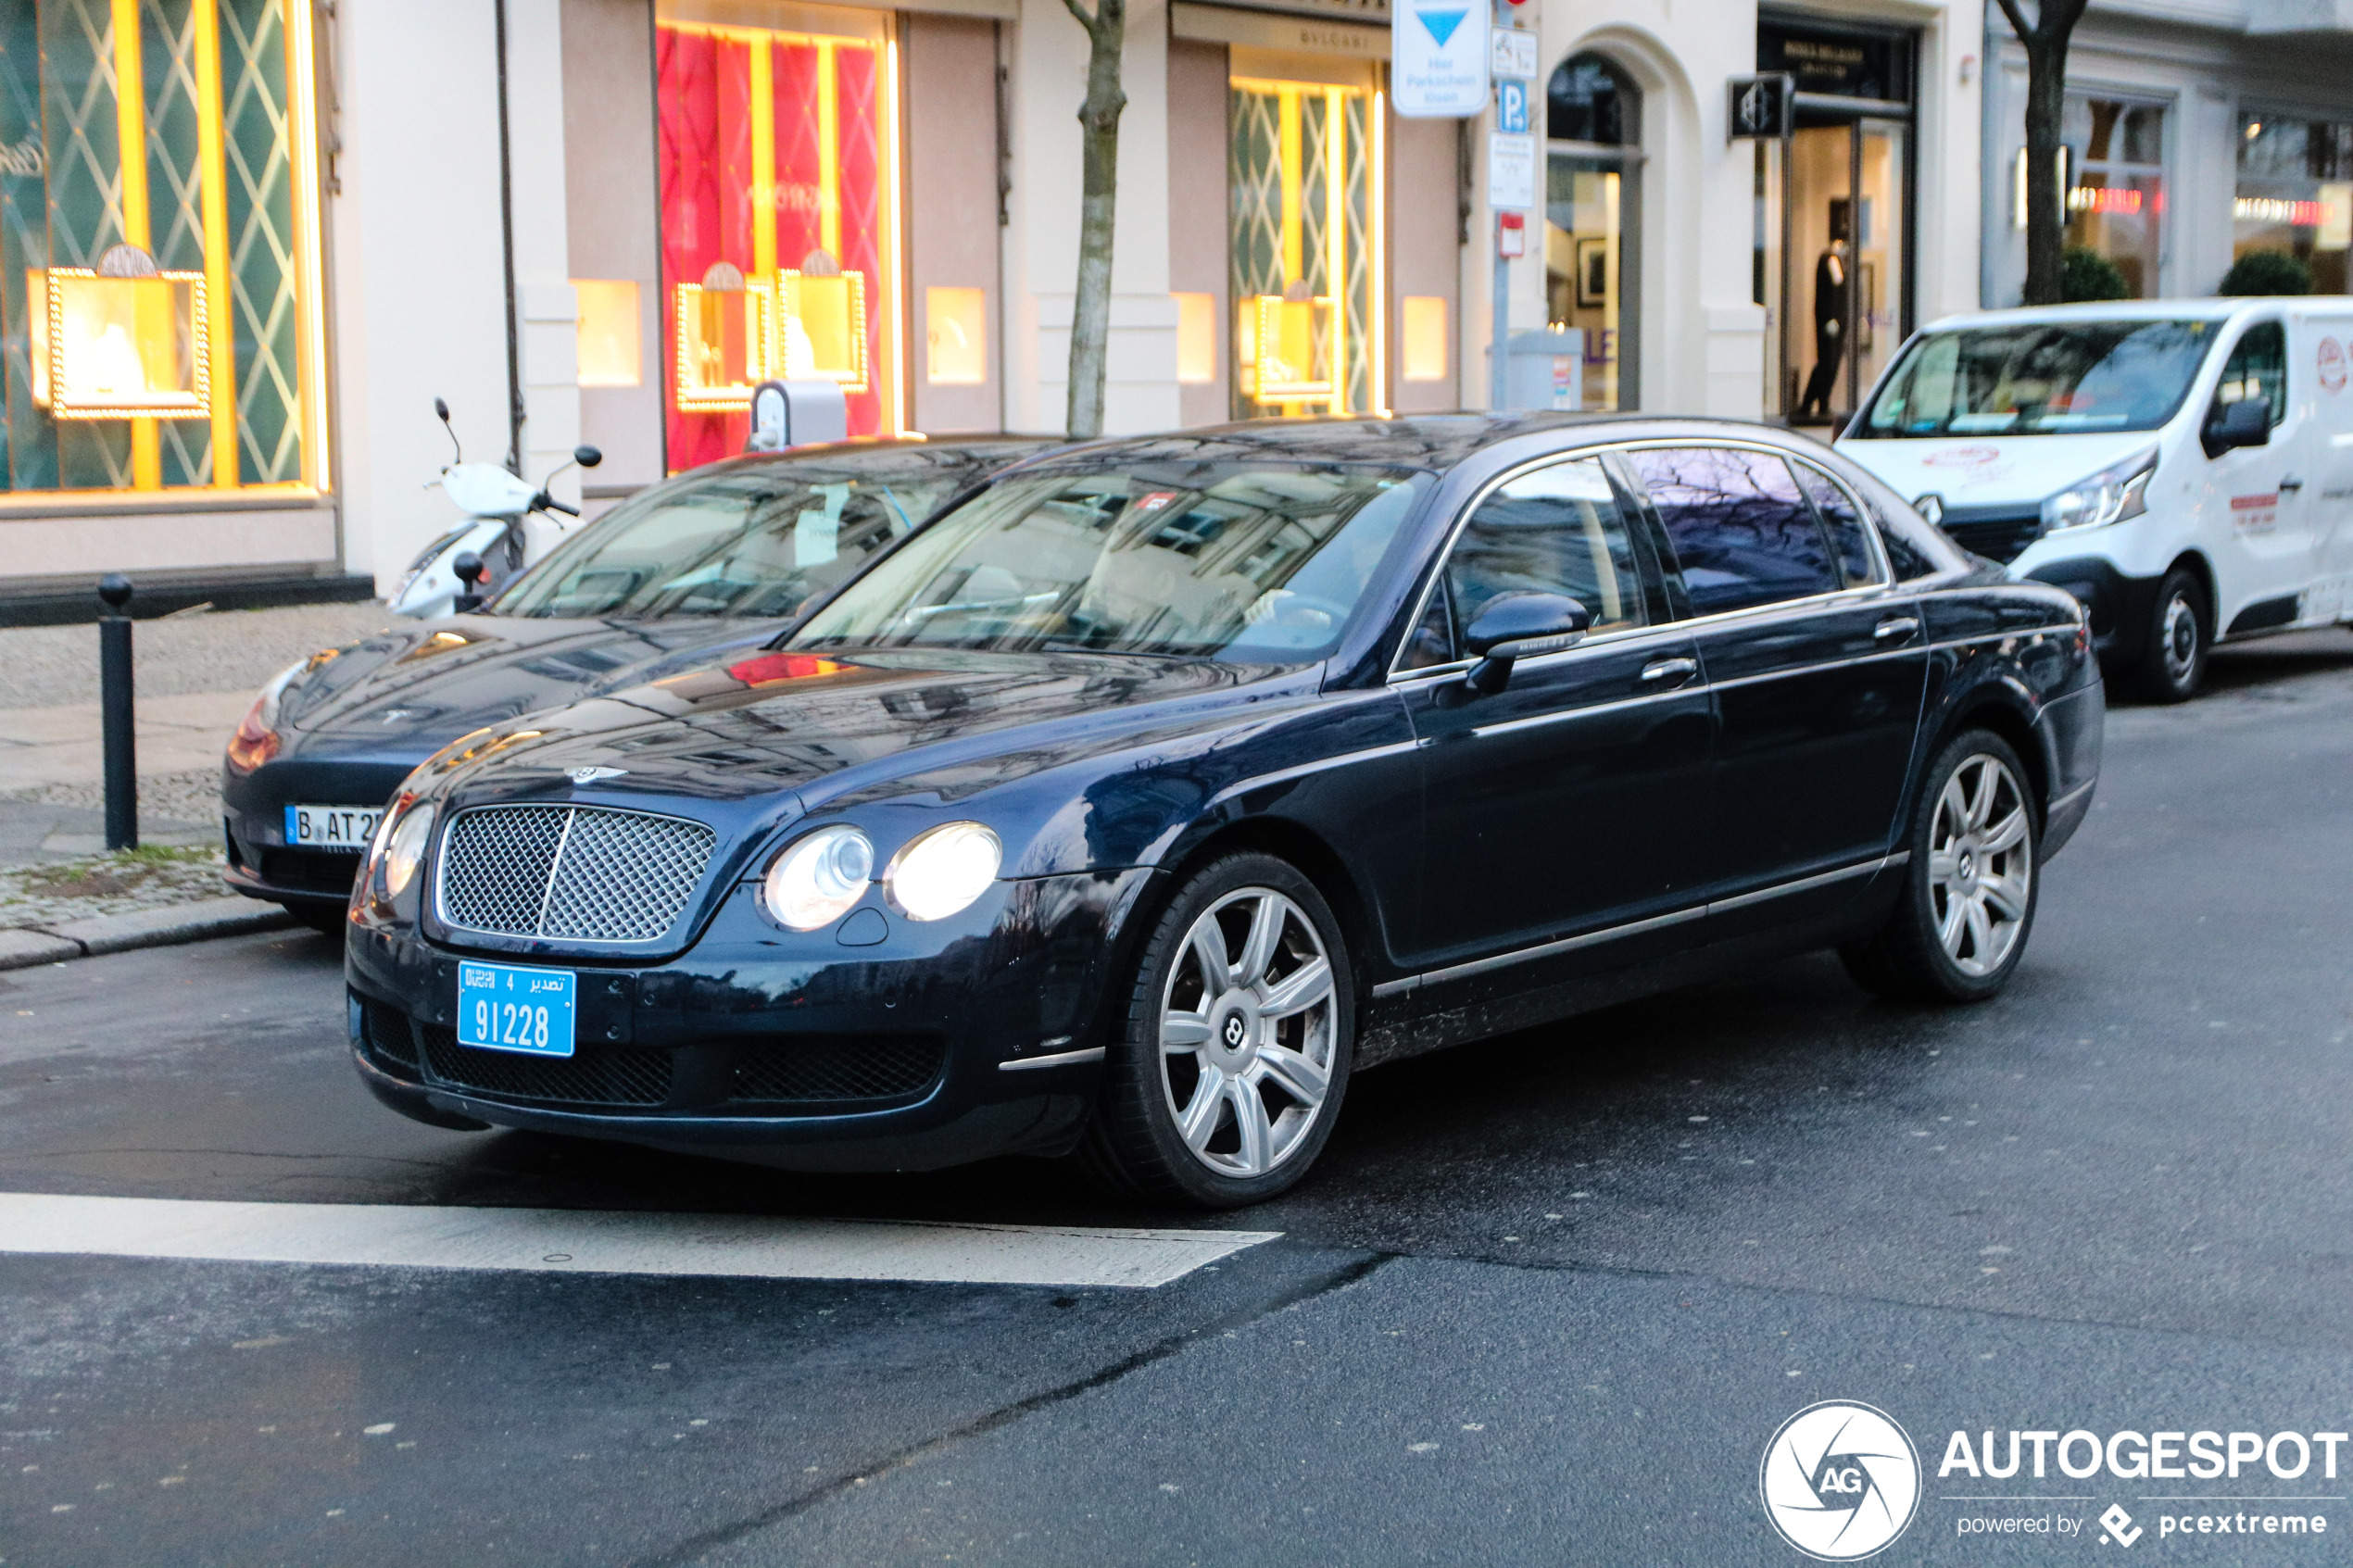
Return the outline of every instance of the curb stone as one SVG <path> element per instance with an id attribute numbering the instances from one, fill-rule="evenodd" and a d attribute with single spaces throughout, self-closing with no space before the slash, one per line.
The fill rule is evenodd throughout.
<path id="1" fill-rule="evenodd" d="M 294 917 L 279 907 L 234 896 L 32 928 L 0 931 L 0 971 L 153 947 L 182 944 L 295 925 Z"/>

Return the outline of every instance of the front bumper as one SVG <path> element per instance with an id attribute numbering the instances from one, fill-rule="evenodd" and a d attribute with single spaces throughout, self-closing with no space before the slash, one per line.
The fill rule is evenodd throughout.
<path id="1" fill-rule="evenodd" d="M 1008 1153 L 1058 1151 L 1075 1138 L 1092 1103 L 1124 930 L 1151 873 L 1127 870 L 1003 883 L 959 918 L 921 926 L 887 912 L 883 939 L 862 947 L 842 945 L 843 922 L 813 934 L 781 932 L 758 914 L 749 884 L 732 886 L 696 946 L 671 960 L 639 966 L 552 954 L 535 960 L 578 975 L 574 1057 L 547 1059 L 461 1047 L 456 1043 L 457 965 L 474 954 L 403 930 L 355 925 L 346 944 L 350 1031 L 357 1071 L 377 1098 L 418 1119 L 447 1125 L 472 1123 L 606 1138 L 815 1172 L 934 1169 Z M 484 961 L 514 962 L 512 954 L 483 952 Z"/>
<path id="2" fill-rule="evenodd" d="M 384 806 L 420 759 L 409 755 L 308 758 L 297 751 L 243 774 L 224 767 L 222 780 L 225 879 L 233 892 L 298 909 L 334 909 L 346 905 L 362 856 L 359 851 L 296 847 L 286 843 L 285 809 L 294 804 L 323 804 L 374 809 Z"/>
<path id="3" fill-rule="evenodd" d="M 2129 577 L 2110 561 L 2100 557 L 2082 557 L 2052 561 L 2035 567 L 2027 574 L 2030 580 L 2051 583 L 2070 592 L 2089 609 L 2095 649 L 2101 657 L 2127 666 L 2138 660 L 2144 653 L 2161 577 Z"/>

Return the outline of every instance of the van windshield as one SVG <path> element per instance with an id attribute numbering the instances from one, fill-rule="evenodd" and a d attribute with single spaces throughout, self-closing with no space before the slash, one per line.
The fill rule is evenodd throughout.
<path id="1" fill-rule="evenodd" d="M 1852 435 L 1869 438 L 1923 438 L 1968 434 L 2029 434 L 2151 430 L 2164 424 L 2179 407 L 2203 357 L 2219 333 L 2216 321 L 2138 320 L 2018 323 L 1927 333 L 1912 343 Z"/>

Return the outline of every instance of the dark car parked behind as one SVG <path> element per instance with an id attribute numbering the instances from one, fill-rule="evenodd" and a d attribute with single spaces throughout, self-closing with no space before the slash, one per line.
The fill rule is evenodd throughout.
<path id="1" fill-rule="evenodd" d="M 341 931 L 356 868 L 383 805 L 412 767 L 468 731 L 653 677 L 675 661 L 698 662 L 768 643 L 799 608 L 999 468 L 1053 445 L 1038 438 L 1000 437 L 935 442 L 862 442 L 733 459 L 706 466 L 636 495 L 577 533 L 477 613 L 396 626 L 350 646 L 321 651 L 265 686 L 227 749 L 222 787 L 229 884 L 245 896 L 279 902 L 324 931 Z"/>
<path id="2" fill-rule="evenodd" d="M 889 550 L 763 656 L 715 662 L 486 731 L 424 765 L 390 807 L 352 906 L 349 1022 L 359 1075 L 386 1104 L 437 1124 L 533 1127 L 826 1169 L 923 1168 L 1008 1152 L 1074 1153 L 1111 1186 L 1157 1201 L 1231 1206 L 1282 1191 L 1316 1159 L 1356 1068 L 1548 1021 L 1764 956 L 1837 946 L 1860 981 L 1887 994 L 1960 1002 L 1994 995 L 2026 948 L 2042 861 L 2077 829 L 2095 785 L 2104 706 L 2098 670 L 2077 601 L 1966 556 L 1851 462 L 1783 431 L 1713 420 L 1453 417 L 1244 426 L 1081 447 L 1024 464 Z"/>

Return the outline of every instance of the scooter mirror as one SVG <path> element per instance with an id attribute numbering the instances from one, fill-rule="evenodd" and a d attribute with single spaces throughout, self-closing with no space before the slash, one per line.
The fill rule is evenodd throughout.
<path id="1" fill-rule="evenodd" d="M 601 463 L 602 456 L 599 448 L 591 445 L 582 445 L 575 447 L 573 459 L 579 466 L 585 469 L 598 467 Z"/>
<path id="2" fill-rule="evenodd" d="M 434 403 L 434 407 L 438 419 L 447 424 L 450 417 L 448 408 L 445 399 L 435 396 Z"/>
<path id="3" fill-rule="evenodd" d="M 472 551 L 460 551 L 452 561 L 453 573 L 471 590 L 474 589 L 484 573 L 484 564 L 478 554 Z"/>

